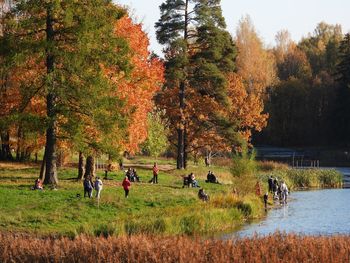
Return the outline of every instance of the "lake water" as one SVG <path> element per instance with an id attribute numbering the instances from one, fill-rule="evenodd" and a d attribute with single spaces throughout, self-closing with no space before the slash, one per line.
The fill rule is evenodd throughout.
<path id="1" fill-rule="evenodd" d="M 276 204 L 277 207 L 269 210 L 266 219 L 255 223 L 248 224 L 241 230 L 224 238 L 237 237 L 245 237 L 253 236 L 255 233 L 259 235 L 267 235 L 279 231 L 289 233 L 291 232 L 312 235 L 350 234 L 350 189 L 328 189 L 326 190 L 303 191 L 293 192 L 289 195 L 288 204 L 284 205 Z"/>

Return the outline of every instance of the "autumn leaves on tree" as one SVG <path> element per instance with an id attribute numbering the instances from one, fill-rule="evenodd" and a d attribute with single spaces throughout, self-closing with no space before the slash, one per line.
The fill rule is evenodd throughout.
<path id="1" fill-rule="evenodd" d="M 168 0 L 160 6 L 161 17 L 156 24 L 157 36 L 160 43 L 165 45 L 165 51 L 166 83 L 158 99 L 158 105 L 165 110 L 170 123 L 172 133 L 170 139 L 177 149 L 177 169 L 185 168 L 188 154 L 196 155 L 198 152 L 228 150 L 242 143 L 239 134 L 244 134 L 245 139 L 249 142 L 251 129 L 260 130 L 266 123 L 266 115 L 262 114 L 263 106 L 260 93 L 247 93 L 244 80 L 235 73 L 236 47 L 232 38 L 226 30 L 226 25 L 221 10 L 220 1 L 196 0 Z M 245 99 L 253 97 L 257 104 L 249 104 L 252 108 L 238 112 L 234 110 L 241 101 L 233 96 L 240 95 Z"/>
<path id="2" fill-rule="evenodd" d="M 161 18 L 156 25 L 158 41 L 165 46 L 164 61 L 149 52 L 149 41 L 140 24 L 134 23 L 125 10 L 108 1 L 49 1 L 43 2 L 18 0 L 11 3 L 1 14 L 1 81 L 0 99 L 2 107 L 0 123 L 1 141 L 1 159 L 11 159 L 15 148 L 17 160 L 25 160 L 45 146 L 44 159 L 41 174 L 46 184 L 57 185 L 57 162 L 62 159 L 62 154 L 69 149 L 79 152 L 79 178 L 93 174 L 94 154 L 108 154 L 112 159 L 124 151 L 134 154 L 142 150 L 149 155 L 158 156 L 168 145 L 166 138 L 177 148 L 177 168 L 186 168 L 188 157 L 213 151 L 230 151 L 244 141 L 249 142 L 252 130 L 259 130 L 266 125 L 267 114 L 263 114 L 262 92 L 252 92 L 248 87 L 244 72 L 250 70 L 237 71 L 236 64 L 240 61 L 234 41 L 227 31 L 219 1 L 197 0 L 167 0 L 161 6 Z M 87 156 L 86 169 L 83 169 L 84 156 Z"/>

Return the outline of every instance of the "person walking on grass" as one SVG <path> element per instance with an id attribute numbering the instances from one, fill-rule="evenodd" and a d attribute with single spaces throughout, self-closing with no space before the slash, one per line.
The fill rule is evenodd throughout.
<path id="1" fill-rule="evenodd" d="M 124 189 L 125 193 L 125 198 L 128 198 L 129 191 L 131 186 L 131 184 L 127 176 L 125 176 L 124 181 L 123 179 L 122 185 Z"/>
<path id="2" fill-rule="evenodd" d="M 152 181 L 154 184 L 158 184 L 158 177 L 159 169 L 156 162 L 155 164 L 154 162 L 153 170 L 152 168 L 153 172 L 153 177 Z"/>
<path id="3" fill-rule="evenodd" d="M 102 190 L 103 186 L 102 180 L 98 177 L 96 177 L 96 179 L 94 183 L 94 187 L 96 192 L 96 196 L 94 196 L 98 199 L 100 199 L 100 194 Z"/>

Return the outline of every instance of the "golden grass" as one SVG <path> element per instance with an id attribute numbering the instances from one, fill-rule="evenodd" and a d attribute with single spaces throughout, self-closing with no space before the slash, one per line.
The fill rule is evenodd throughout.
<path id="1" fill-rule="evenodd" d="M 0 262 L 12 262 L 152 262 L 156 263 L 179 262 L 278 262 L 350 262 L 350 236 L 307 236 L 276 234 L 261 238 L 257 237 L 225 241 L 221 240 L 214 240 L 192 239 L 185 237 L 158 237 L 142 235 L 140 236 L 99 238 L 80 236 L 73 240 L 66 238 L 39 238 L 22 235 L 1 233 L 0 238 Z"/>

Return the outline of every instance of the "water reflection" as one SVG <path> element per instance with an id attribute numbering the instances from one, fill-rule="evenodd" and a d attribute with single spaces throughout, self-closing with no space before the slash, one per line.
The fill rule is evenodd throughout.
<path id="1" fill-rule="evenodd" d="M 317 235 L 346 234 L 350 234 L 350 189 L 336 189 L 332 190 L 305 191 L 295 192 L 291 194 L 287 205 L 276 205 L 278 207 L 269 211 L 266 219 L 257 223 L 253 223 L 246 226 L 240 231 L 232 235 L 242 237 L 249 236 L 253 236 L 255 233 L 259 235 L 265 235 L 279 231 L 288 233 L 289 232 Z M 228 239 L 230 236 L 226 236 Z"/>

